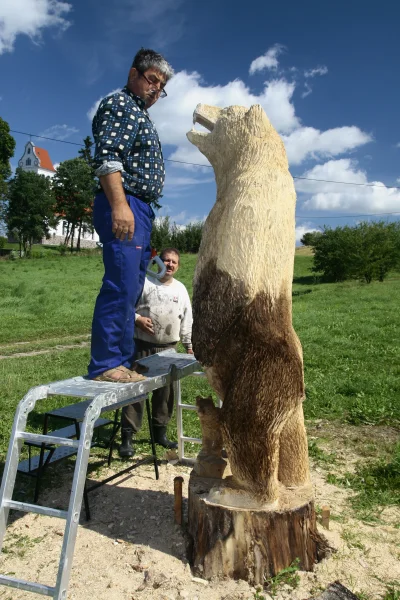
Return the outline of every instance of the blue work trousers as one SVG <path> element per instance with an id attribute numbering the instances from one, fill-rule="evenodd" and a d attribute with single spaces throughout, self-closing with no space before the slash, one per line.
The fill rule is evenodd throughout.
<path id="1" fill-rule="evenodd" d="M 116 239 L 112 231 L 111 207 L 104 193 L 100 193 L 95 197 L 93 213 L 94 226 L 103 245 L 103 261 L 105 271 L 102 286 L 96 301 L 92 325 L 91 350 L 91 359 L 88 369 L 89 377 L 93 379 L 105 371 L 121 365 L 130 368 L 135 355 L 134 336 L 134 319 L 135 309 L 143 290 L 146 272 L 151 253 L 150 239 L 154 213 L 149 205 L 131 195 L 126 195 L 126 199 L 134 215 L 135 223 L 134 235 L 132 241 Z"/>

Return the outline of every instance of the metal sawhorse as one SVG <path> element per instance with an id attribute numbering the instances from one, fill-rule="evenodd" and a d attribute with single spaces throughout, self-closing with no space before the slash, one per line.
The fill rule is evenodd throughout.
<path id="1" fill-rule="evenodd" d="M 180 398 L 180 379 L 194 372 L 199 365 L 193 355 L 179 354 L 174 351 L 168 350 L 138 361 L 148 367 L 146 380 L 133 384 L 119 384 L 92 381 L 82 377 L 78 377 L 32 388 L 19 403 L 14 420 L 0 492 L 0 550 L 3 542 L 10 509 L 41 514 L 66 520 L 60 559 L 55 587 L 27 581 L 0 574 L 0 584 L 48 596 L 56 600 L 66 600 L 72 562 L 80 515 L 93 432 L 94 424 L 101 413 L 117 409 L 132 403 L 135 399 L 156 389 L 174 383 L 176 398 Z M 69 503 L 67 511 L 12 500 L 21 447 L 24 441 L 41 442 L 46 445 L 52 444 L 77 449 L 77 454 Z M 91 400 L 82 423 L 79 440 L 32 433 L 26 431 L 27 417 L 39 400 L 56 395 L 81 397 Z"/>

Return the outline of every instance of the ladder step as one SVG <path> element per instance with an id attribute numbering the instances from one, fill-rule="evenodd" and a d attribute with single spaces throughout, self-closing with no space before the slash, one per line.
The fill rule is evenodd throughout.
<path id="1" fill-rule="evenodd" d="M 196 438 L 183 436 L 182 435 L 181 440 L 185 442 L 197 443 L 201 444 L 202 443 L 202 439 L 198 438 Z"/>
<path id="2" fill-rule="evenodd" d="M 77 434 L 75 425 L 70 425 L 60 429 L 52 431 L 47 432 L 46 436 L 60 437 L 65 438 L 75 438 Z M 94 429 L 108 425 L 114 423 L 109 419 L 98 418 L 94 425 Z M 31 442 L 24 442 L 28 445 L 40 447 L 42 442 L 36 442 L 29 441 Z"/>
<path id="3" fill-rule="evenodd" d="M 4 506 L 9 508 L 23 512 L 30 512 L 44 515 L 54 517 L 60 518 L 67 519 L 68 512 L 63 510 L 55 509 L 38 505 L 10 500 L 4 502 Z"/>
<path id="4" fill-rule="evenodd" d="M 67 438 L 48 435 L 39 434 L 28 432 L 17 432 L 16 439 L 22 439 L 26 441 L 38 442 L 47 445 L 53 444 L 63 446 L 78 448 L 79 444 L 79 440 L 75 440 Z"/>
<path id="5" fill-rule="evenodd" d="M 36 593 L 41 594 L 47 596 L 54 596 L 55 591 L 55 587 L 52 587 L 38 583 L 21 580 L 4 575 L 0 575 L 0 584 L 19 589 Z"/>
<path id="6" fill-rule="evenodd" d="M 184 409 L 197 411 L 198 410 L 197 406 L 193 405 L 185 404 L 178 404 L 179 407 Z"/>
<path id="7" fill-rule="evenodd" d="M 19 463 L 18 467 L 18 471 L 24 473 L 29 474 L 33 474 L 39 467 L 40 456 L 39 454 L 32 457 L 24 460 Z M 77 453 L 77 450 L 74 448 L 69 448 L 57 447 L 54 451 L 48 463 L 51 464 L 68 457 L 73 455 Z M 49 452 L 45 452 L 43 458 L 43 464 L 45 463 L 48 457 Z"/>

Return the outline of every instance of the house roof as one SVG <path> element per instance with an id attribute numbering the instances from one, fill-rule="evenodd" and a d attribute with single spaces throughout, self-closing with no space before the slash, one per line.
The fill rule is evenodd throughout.
<path id="1" fill-rule="evenodd" d="M 38 148 L 37 146 L 34 146 L 34 151 L 38 158 L 39 158 L 40 164 L 40 168 L 55 172 L 55 169 L 52 162 L 50 157 L 48 151 L 42 148 Z"/>

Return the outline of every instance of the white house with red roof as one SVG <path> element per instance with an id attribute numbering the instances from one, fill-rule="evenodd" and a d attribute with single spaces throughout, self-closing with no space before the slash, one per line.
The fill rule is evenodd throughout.
<path id="1" fill-rule="evenodd" d="M 26 145 L 23 155 L 19 161 L 18 166 L 25 171 L 32 172 L 50 177 L 54 176 L 56 172 L 50 157 L 48 151 L 44 149 L 36 147 L 32 141 L 28 141 Z"/>
<path id="2" fill-rule="evenodd" d="M 52 178 L 55 175 L 56 171 L 49 154 L 47 150 L 38 147 L 30 140 L 25 146 L 24 153 L 17 165 L 24 171 L 32 172 Z M 59 245 L 64 243 L 65 238 L 67 231 L 67 222 L 60 219 L 55 229 L 51 228 L 49 232 L 50 238 L 43 238 L 41 241 L 42 244 L 51 245 Z M 84 248 L 96 247 L 99 240 L 98 233 L 85 230 L 81 232 L 81 247 Z M 77 241 L 77 235 L 75 235 L 75 245 Z"/>

